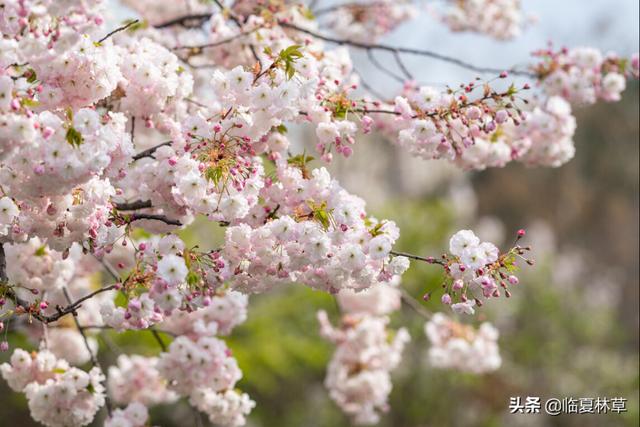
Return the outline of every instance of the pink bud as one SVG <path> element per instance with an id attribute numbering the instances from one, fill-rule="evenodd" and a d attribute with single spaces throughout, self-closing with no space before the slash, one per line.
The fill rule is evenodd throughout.
<path id="1" fill-rule="evenodd" d="M 464 285 L 463 281 L 459 279 L 458 279 L 454 281 L 452 287 L 454 291 L 458 291 L 462 289 Z"/>
<path id="2" fill-rule="evenodd" d="M 526 235 L 526 231 L 524 229 L 520 229 L 519 231 L 518 229 L 517 236 L 520 238 L 525 236 Z"/>
<path id="3" fill-rule="evenodd" d="M 445 293 L 441 298 L 441 301 L 443 304 L 450 305 L 452 300 L 449 294 Z"/>
<path id="4" fill-rule="evenodd" d="M 508 112 L 505 110 L 498 110 L 495 117 L 496 122 L 500 124 L 506 122 L 509 116 L 508 117 Z"/>
<path id="5" fill-rule="evenodd" d="M 5 352 L 9 350 L 9 345 L 7 341 L 2 341 L 0 344 L 0 350 L 1 352 Z"/>
<path id="6" fill-rule="evenodd" d="M 518 277 L 514 276 L 515 275 L 510 275 L 508 278 L 509 283 L 513 285 L 517 285 L 519 282 L 519 281 Z"/>

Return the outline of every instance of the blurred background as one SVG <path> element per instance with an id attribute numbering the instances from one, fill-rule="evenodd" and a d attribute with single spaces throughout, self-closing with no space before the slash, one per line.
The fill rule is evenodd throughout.
<path id="1" fill-rule="evenodd" d="M 446 248 L 449 234 L 460 228 L 472 228 L 483 238 L 508 246 L 518 228 L 527 228 L 526 242 L 534 246 L 535 267 L 524 268 L 520 284 L 511 299 L 488 303 L 475 321 L 490 320 L 499 328 L 503 367 L 493 374 L 477 376 L 433 369 L 425 362 L 428 344 L 423 332 L 424 320 L 405 307 L 393 316 L 393 327 L 407 326 L 412 336 L 401 366 L 394 372 L 389 412 L 383 416 L 380 427 L 497 426 L 638 426 L 639 371 L 638 264 L 639 109 L 638 84 L 630 84 L 621 102 L 577 109 L 576 158 L 560 169 L 529 169 L 519 164 L 478 173 L 464 173 L 444 163 L 415 160 L 376 136 L 359 140 L 354 157 L 331 165 L 332 171 L 347 189 L 367 199 L 371 215 L 396 220 L 402 232 L 397 250 L 435 256 Z M 323 386 L 325 370 L 334 348 L 319 337 L 315 313 L 322 308 L 337 320 L 338 312 L 331 296 L 294 285 L 273 293 L 251 297 L 249 319 L 227 340 L 245 375 L 239 384 L 257 403 L 248 425 L 258 427 L 340 427 L 351 425 L 329 398 Z M 537 17 L 520 38 L 506 44 L 475 35 L 450 33 L 427 14 L 398 29 L 384 41 L 390 44 L 430 48 L 480 65 L 505 66 L 527 63 L 529 52 L 553 40 L 556 46 L 589 45 L 626 55 L 638 50 L 638 2 L 634 0 L 564 1 L 524 1 L 524 9 Z M 626 397 L 628 412 L 621 414 L 568 416 L 510 415 L 508 408 L 510 396 L 571 397 Z M 467 72 L 436 62 L 410 57 L 405 61 L 414 73 L 430 84 L 456 83 L 474 77 Z M 0 381 L 0 426 L 33 426 L 23 395 L 10 392 Z M 442 276 L 434 266 L 413 263 L 402 284 L 415 298 L 439 286 Z M 175 406 L 152 410 L 153 423 L 165 427 L 206 425 L 205 417 L 198 418 L 184 401 Z M 156 352 L 150 334 L 105 332 L 105 339 L 126 352 Z M 389 95 L 399 90 L 359 52 L 352 52 L 356 69 L 378 88 Z M 198 235 L 216 239 L 222 234 L 208 225 L 197 225 L 183 235 L 190 243 L 198 243 Z M 114 23 L 135 15 L 114 3 Z M 108 365 L 117 355 L 105 347 L 100 355 Z M 426 307 L 439 311 L 439 302 L 431 302 Z"/>

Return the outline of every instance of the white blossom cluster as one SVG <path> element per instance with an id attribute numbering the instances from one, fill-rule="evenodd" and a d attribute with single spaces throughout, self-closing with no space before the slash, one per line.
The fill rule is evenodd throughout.
<path id="1" fill-rule="evenodd" d="M 147 407 L 137 402 L 133 402 L 124 409 L 115 409 L 110 417 L 105 422 L 104 427 L 145 427 L 149 416 Z"/>
<path id="2" fill-rule="evenodd" d="M 46 350 L 36 353 L 30 354 L 23 350 L 16 348 L 9 363 L 4 363 L 0 368 L 3 377 L 15 391 L 24 392 L 26 396 L 31 415 L 35 420 L 49 427 L 78 427 L 87 425 L 93 420 L 96 413 L 105 403 L 104 387 L 102 383 L 104 376 L 98 367 L 94 367 L 88 372 L 70 366 L 63 360 L 59 360 L 51 353 Z"/>
<path id="3" fill-rule="evenodd" d="M 431 344 L 428 354 L 430 364 L 437 368 L 453 369 L 478 374 L 494 371 L 500 367 L 502 362 L 497 342 L 499 334 L 496 328 L 489 323 L 485 322 L 477 329 L 457 322 L 440 313 L 436 313 L 430 321 L 425 324 L 425 332 Z"/>
<path id="4" fill-rule="evenodd" d="M 329 13 L 328 24 L 336 34 L 350 40 L 365 42 L 374 41 L 393 30 L 402 23 L 417 17 L 418 10 L 412 2 L 407 0 L 382 0 L 372 2 L 368 4 L 348 4 Z"/>
<path id="5" fill-rule="evenodd" d="M 446 10 L 442 18 L 443 22 L 453 31 L 457 32 L 466 31 L 471 31 L 485 34 L 499 40 L 507 40 L 512 39 L 520 35 L 525 20 L 522 13 L 520 0 L 448 0 Z"/>
<path id="6" fill-rule="evenodd" d="M 388 408 L 387 400 L 392 388 L 390 373 L 400 363 L 402 350 L 410 338 L 406 329 L 402 328 L 392 335 L 387 327 L 390 320 L 388 314 L 400 308 L 400 293 L 394 284 L 379 284 L 358 294 L 350 290 L 342 290 L 337 296 L 343 315 L 339 330 L 330 324 L 326 311 L 318 312 L 322 335 L 337 346 L 336 350 L 329 364 L 325 384 L 332 399 L 355 424 L 375 424 L 380 420 L 380 412 L 385 412 Z"/>
<path id="7" fill-rule="evenodd" d="M 609 102 L 619 101 L 622 93 L 626 87 L 626 80 L 629 75 L 637 78 L 639 70 L 639 62 L 637 53 L 628 60 L 611 53 L 605 55 L 597 49 L 589 47 L 578 47 L 571 49 L 565 49 L 555 52 L 550 49 L 535 52 L 541 60 L 536 69 L 541 76 L 543 89 L 550 95 L 562 96 L 573 103 L 584 104 L 593 104 L 599 99 Z"/>
<path id="8" fill-rule="evenodd" d="M 180 336 L 171 343 L 168 352 L 161 354 L 158 366 L 159 371 L 169 382 L 169 388 L 184 396 L 189 396 L 191 404 L 208 415 L 212 423 L 226 427 L 234 427 L 243 425 L 246 416 L 256 404 L 247 395 L 234 390 L 235 385 L 242 375 L 236 361 L 232 356 L 230 350 L 222 340 L 212 337 L 201 337 L 196 342 L 184 336 Z"/>
<path id="9" fill-rule="evenodd" d="M 130 355 L 121 354 L 117 360 L 117 364 L 109 367 L 107 378 L 107 388 L 109 396 L 118 404 L 129 404 L 137 402 L 146 406 L 151 406 L 166 403 L 172 403 L 179 397 L 167 388 L 167 381 L 163 378 L 158 370 L 158 357 L 146 357 L 139 355 Z"/>

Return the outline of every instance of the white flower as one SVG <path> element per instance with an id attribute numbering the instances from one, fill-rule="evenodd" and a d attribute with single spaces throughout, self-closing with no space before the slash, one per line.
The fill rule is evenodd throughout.
<path id="1" fill-rule="evenodd" d="M 470 230 L 460 230 L 450 238 L 449 246 L 451 254 L 458 256 L 462 256 L 462 254 L 467 248 L 474 247 L 480 244 L 479 238 Z"/>
<path id="2" fill-rule="evenodd" d="M 392 241 L 385 235 L 380 235 L 373 238 L 369 243 L 368 250 L 369 248 L 369 256 L 373 259 L 382 259 L 388 256 L 392 248 Z"/>
<path id="3" fill-rule="evenodd" d="M 183 283 L 188 272 L 185 262 L 183 258 L 175 255 L 170 254 L 164 256 L 158 263 L 158 270 L 157 272 L 160 277 L 171 284 L 176 284 Z"/>
<path id="4" fill-rule="evenodd" d="M 19 210 L 17 206 L 10 197 L 2 197 L 0 200 L 0 232 L 2 227 L 11 224 L 14 219 L 18 216 Z"/>
<path id="5" fill-rule="evenodd" d="M 451 309 L 456 313 L 459 314 L 463 314 L 472 315 L 475 313 L 475 309 L 473 308 L 475 305 L 475 301 L 470 299 L 465 302 L 458 303 L 454 304 L 451 305 Z"/>

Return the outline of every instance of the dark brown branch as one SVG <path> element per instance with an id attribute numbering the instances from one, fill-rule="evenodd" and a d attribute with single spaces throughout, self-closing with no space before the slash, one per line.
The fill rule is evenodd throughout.
<path id="1" fill-rule="evenodd" d="M 195 14 L 178 17 L 165 22 L 160 24 L 154 25 L 155 28 L 160 29 L 167 28 L 172 26 L 179 25 L 188 28 L 196 28 L 203 25 L 205 21 L 211 18 L 212 14 L 210 13 L 206 13 L 202 14 Z"/>
<path id="2" fill-rule="evenodd" d="M 110 37 L 114 35 L 119 32 L 124 31 L 133 25 L 138 23 L 140 21 L 136 19 L 112 31 L 98 41 L 98 43 L 102 43 Z"/>
<path id="3" fill-rule="evenodd" d="M 171 145 L 173 141 L 166 141 L 161 143 L 147 149 L 133 156 L 132 159 L 135 161 L 139 160 L 146 157 L 153 158 L 154 158 L 153 155 L 157 149 L 161 147 Z"/>
<path id="4" fill-rule="evenodd" d="M 8 280 L 8 278 L 6 272 L 6 258 L 4 249 L 3 244 L 0 243 L 0 284 L 5 284 Z"/>
<path id="5" fill-rule="evenodd" d="M 114 204 L 115 208 L 120 211 L 130 211 L 148 208 L 152 208 L 152 204 L 150 200 L 142 201 L 144 200 L 136 200 L 138 201 L 130 202 L 118 203 Z"/>
<path id="6" fill-rule="evenodd" d="M 181 226 L 183 225 L 179 220 L 171 219 L 163 215 L 154 214 L 134 213 L 129 218 L 129 222 L 133 222 L 139 220 L 155 220 L 163 222 L 168 225 Z"/>
<path id="7" fill-rule="evenodd" d="M 101 293 L 115 289 L 117 285 L 112 285 L 101 288 L 82 297 L 65 307 L 56 307 L 57 312 L 49 316 L 40 314 L 39 311 L 33 311 L 30 303 L 19 298 L 12 288 L 7 288 L 6 292 L 6 296 L 13 301 L 16 306 L 21 308 L 32 317 L 46 324 L 52 323 L 69 314 L 77 314 L 77 309 L 80 308 L 83 302 Z"/>
<path id="8" fill-rule="evenodd" d="M 403 256 L 411 259 L 416 260 L 422 261 L 431 264 L 436 264 L 444 266 L 446 265 L 444 261 L 437 259 L 433 257 L 422 257 L 420 256 L 407 253 L 394 251 L 391 251 L 390 254 L 394 256 Z"/>
<path id="9" fill-rule="evenodd" d="M 162 339 L 159 333 L 156 329 L 151 328 L 148 330 L 150 330 L 155 339 L 159 345 L 162 351 L 166 353 L 167 349 L 166 345 Z"/>
<path id="10" fill-rule="evenodd" d="M 485 73 L 500 74 L 506 70 L 501 69 L 482 67 L 477 66 L 455 58 L 427 50 L 391 46 L 383 44 L 370 44 L 344 39 L 340 39 L 328 36 L 311 31 L 286 22 L 279 22 L 282 27 L 294 30 L 333 44 L 350 46 L 355 48 L 367 50 L 378 50 L 390 52 L 396 54 L 409 54 L 428 57 L 453 64 L 479 73 Z M 512 74 L 520 76 L 531 77 L 535 77 L 535 74 L 527 71 L 510 69 L 506 71 Z"/>

